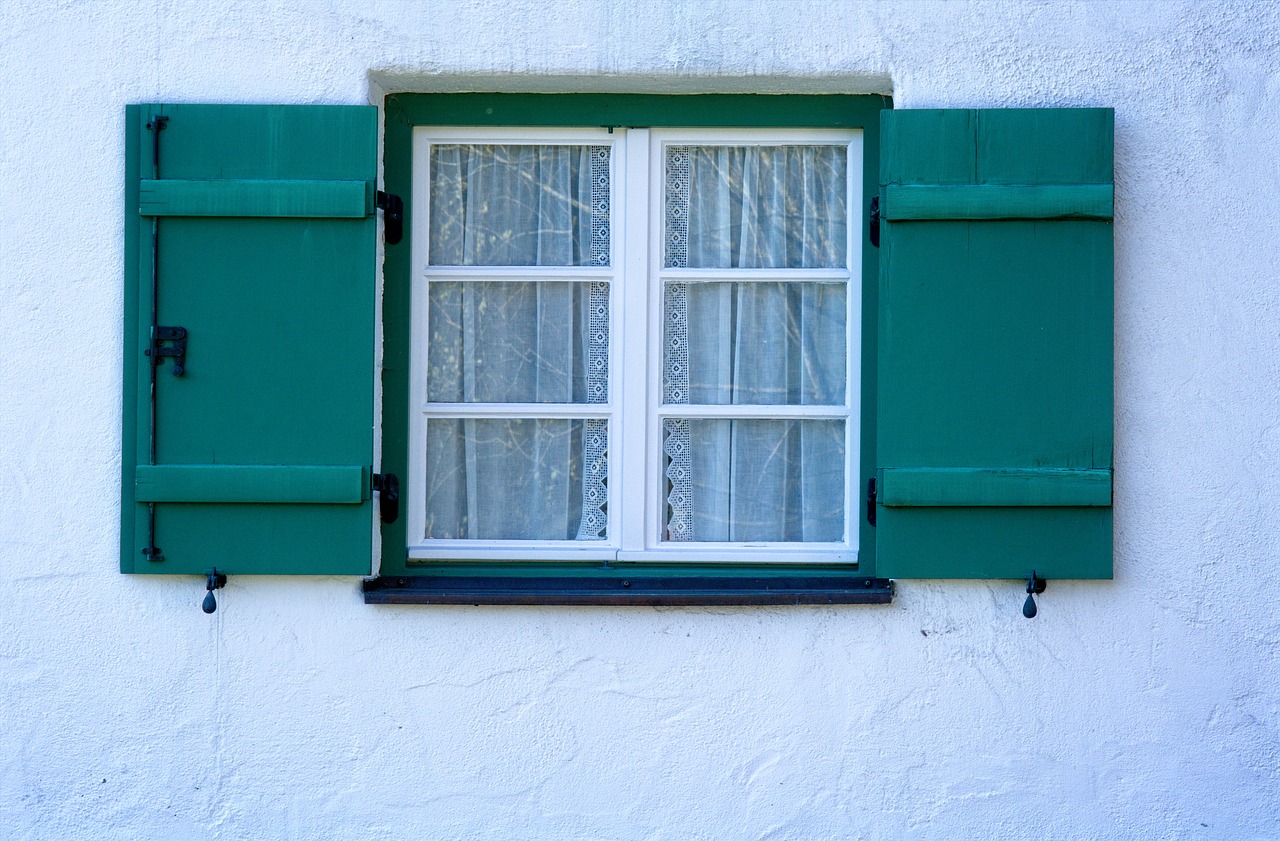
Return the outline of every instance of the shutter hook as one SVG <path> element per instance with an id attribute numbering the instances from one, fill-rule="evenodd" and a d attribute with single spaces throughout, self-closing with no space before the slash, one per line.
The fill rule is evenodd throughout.
<path id="1" fill-rule="evenodd" d="M 217 608 L 217 602 L 213 591 L 221 588 L 225 586 L 227 579 L 227 575 L 219 572 L 214 568 L 208 575 L 206 588 L 208 592 L 203 601 L 202 606 L 202 610 L 207 614 L 211 614 L 215 612 Z"/>
<path id="2" fill-rule="evenodd" d="M 1023 607 L 1023 616 L 1029 619 L 1034 618 L 1037 614 L 1037 606 L 1034 598 L 1034 594 L 1039 594 L 1044 592 L 1047 583 L 1045 579 L 1039 577 L 1033 569 L 1031 576 L 1027 581 L 1026 588 L 1027 597 Z"/>
<path id="3" fill-rule="evenodd" d="M 393 245 L 401 242 L 403 231 L 403 218 L 404 214 L 403 201 L 400 196 L 382 191 L 375 191 L 375 206 L 384 211 L 384 237 L 387 244 Z"/>
<path id="4" fill-rule="evenodd" d="M 395 474 L 388 473 L 384 474 L 372 474 L 372 489 L 379 492 L 380 498 L 379 506 L 380 510 L 380 518 L 383 523 L 390 524 L 396 521 L 399 513 L 400 489 L 398 478 Z"/>

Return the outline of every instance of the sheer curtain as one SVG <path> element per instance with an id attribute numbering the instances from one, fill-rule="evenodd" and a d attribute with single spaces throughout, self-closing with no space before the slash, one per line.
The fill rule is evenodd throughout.
<path id="1" fill-rule="evenodd" d="M 466 416 L 466 403 L 603 403 L 607 401 L 609 283 L 560 279 L 474 280 L 448 276 L 445 266 L 539 267 L 609 265 L 609 149 L 605 146 L 442 144 L 432 147 L 427 389 L 430 402 L 452 405 L 451 417 L 427 417 L 428 492 L 425 538 L 591 540 L 606 537 L 607 423 L 592 419 Z M 665 403 L 769 406 L 844 405 L 846 378 L 846 283 L 788 280 L 790 269 L 844 267 L 846 259 L 845 148 L 814 146 L 686 146 L 667 149 L 665 264 L 670 267 L 766 270 L 769 277 L 665 283 L 663 394 Z M 678 541 L 838 541 L 843 537 L 845 421 L 839 418 L 703 419 L 694 414 L 666 420 L 663 439 L 668 481 L 666 537 Z"/>
<path id="2" fill-rule="evenodd" d="M 767 280 L 667 283 L 664 289 L 664 401 L 669 404 L 762 405 L 842 405 L 846 386 L 846 283 Z M 666 267 L 677 268 L 780 269 L 845 267 L 846 255 L 846 152 L 839 146 L 670 146 L 665 154 Z M 699 418 L 668 418 L 664 430 L 668 485 L 666 539 L 676 541 L 840 541 L 844 531 L 844 420 Z"/>
<path id="3" fill-rule="evenodd" d="M 607 401 L 609 284 L 548 280 L 429 280 L 427 392 L 432 403 L 602 403 Z M 444 144 L 431 147 L 430 266 L 524 267 L 609 265 L 609 151 L 607 146 Z M 602 420 L 516 417 L 484 418 L 427 418 L 427 538 L 567 540 L 605 538 L 606 423 Z"/>

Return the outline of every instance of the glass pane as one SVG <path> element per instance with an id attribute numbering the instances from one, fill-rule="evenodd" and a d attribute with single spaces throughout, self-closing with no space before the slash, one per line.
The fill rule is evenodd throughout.
<path id="1" fill-rule="evenodd" d="M 572 403 L 606 403 L 608 398 L 609 284 L 604 282 L 478 282 L 433 282 L 429 284 L 429 332 L 427 368 L 428 401 L 435 402 Z"/>
<path id="2" fill-rule="evenodd" d="M 430 147 L 431 182 L 429 254 L 430 265 L 487 266 L 609 266 L 610 216 L 610 150 L 608 146 L 550 145 L 441 144 Z"/>
<path id="3" fill-rule="evenodd" d="M 843 405 L 846 396 L 846 284 L 838 283 L 717 282 L 713 283 L 666 283 L 664 290 L 664 402 L 671 404 Z"/>
<path id="4" fill-rule="evenodd" d="M 427 420 L 427 490 L 425 539 L 600 540 L 607 536 L 606 486 L 607 468 L 607 421 L 591 419 L 432 419 Z"/>
<path id="5" fill-rule="evenodd" d="M 845 496 L 845 423 L 839 420 L 668 419 L 663 422 L 667 485 L 664 539 L 669 541 L 764 542 L 838 542 L 843 540 Z"/>
<path id="6" fill-rule="evenodd" d="M 709 268 L 829 268 L 846 266 L 846 188 L 847 150 L 844 146 L 791 146 L 667 146 L 665 157 L 665 266 Z"/>

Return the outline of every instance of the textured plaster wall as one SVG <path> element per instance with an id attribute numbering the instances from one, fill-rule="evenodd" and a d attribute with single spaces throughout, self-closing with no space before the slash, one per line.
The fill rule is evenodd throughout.
<path id="1" fill-rule="evenodd" d="M 0 2 L 0 838 L 237 838 L 1280 837 L 1280 552 L 1280 281 L 1280 17 L 1275 3 L 951 2 L 489 0 L 270 2 Z M 890 607 L 760 609 L 378 608 L 363 605 L 355 579 L 232 579 L 213 618 L 199 612 L 199 582 L 119 575 L 118 560 L 124 104 L 152 100 L 365 103 L 393 90 L 892 91 L 899 106 L 1107 105 L 1116 107 L 1116 581 L 1050 584 L 1036 621 L 1022 620 L 1014 584 L 904 582 Z"/>

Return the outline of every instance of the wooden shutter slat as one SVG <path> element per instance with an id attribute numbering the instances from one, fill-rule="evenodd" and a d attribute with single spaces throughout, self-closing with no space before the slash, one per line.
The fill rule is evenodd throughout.
<path id="1" fill-rule="evenodd" d="M 137 465 L 135 472 L 136 497 L 139 502 L 283 503 L 358 504 L 369 498 L 369 473 L 361 466 L 181 465 Z"/>
<path id="2" fill-rule="evenodd" d="M 141 216 L 279 217 L 360 218 L 373 212 L 372 182 L 360 181 L 281 180 L 161 180 L 143 179 L 140 184 L 139 211 Z"/>
<path id="3" fill-rule="evenodd" d="M 1087 219 L 1110 220 L 1113 214 L 1113 189 L 1111 184 L 1049 185 L 886 185 L 885 201 L 881 209 L 882 217 L 889 221 L 928 220 L 1066 219 Z"/>
<path id="4" fill-rule="evenodd" d="M 1107 506 L 1111 504 L 1111 472 L 1107 470 L 946 468 L 940 469 L 910 468 L 881 470 L 878 494 L 882 504 L 889 507 L 1012 506 Z"/>

